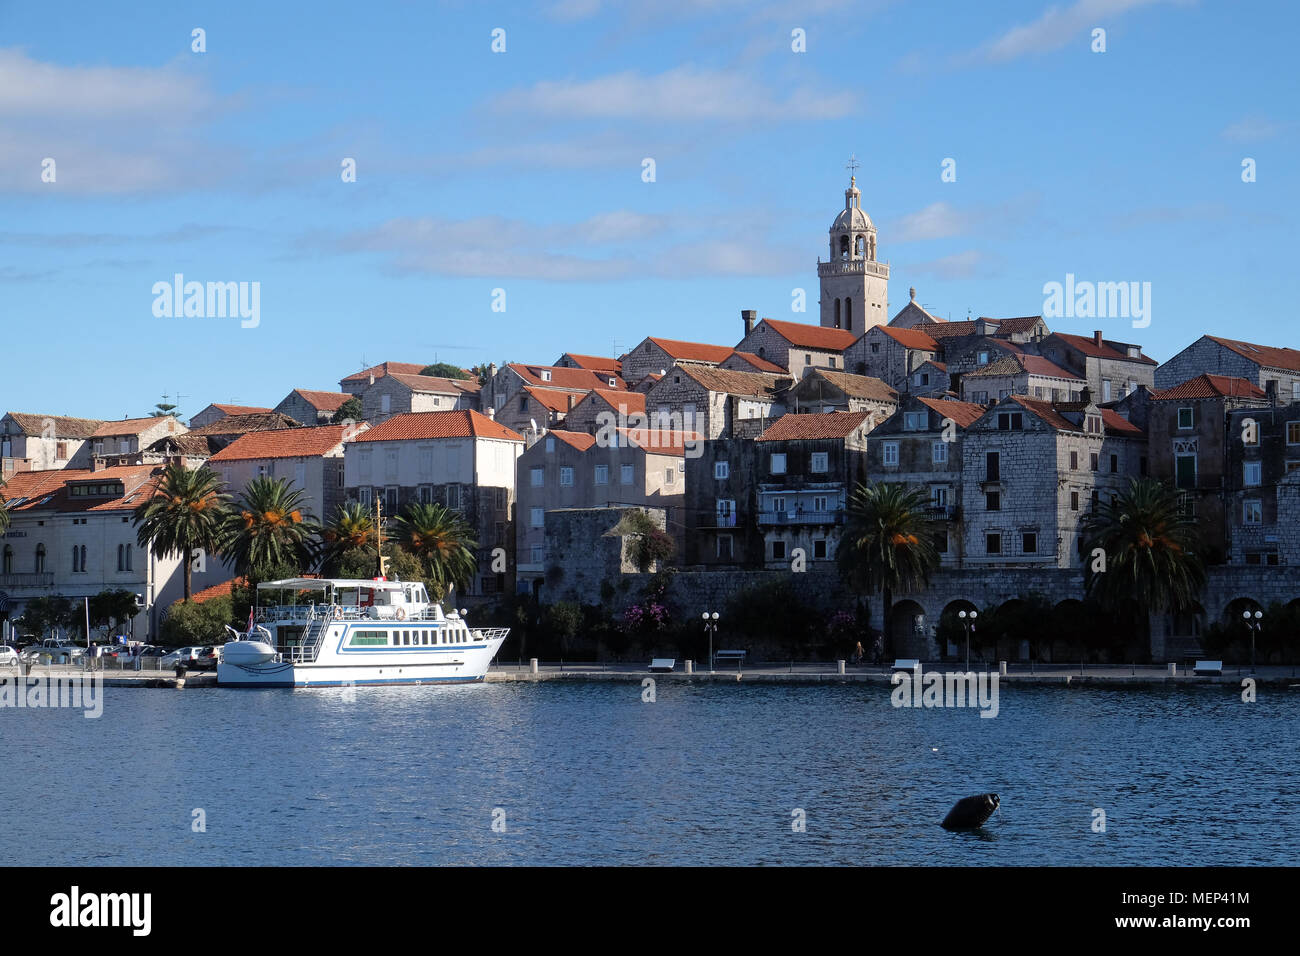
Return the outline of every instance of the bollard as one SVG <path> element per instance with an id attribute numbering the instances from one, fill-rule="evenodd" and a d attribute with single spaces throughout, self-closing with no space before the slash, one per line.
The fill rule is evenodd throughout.
<path id="1" fill-rule="evenodd" d="M 1170 662 L 1168 665 L 1168 670 L 1169 676 L 1177 676 L 1177 662 Z"/>
<path id="2" fill-rule="evenodd" d="M 1006 661 L 999 661 L 999 674 L 1002 676 L 1006 676 L 1008 672 L 1008 665 Z"/>
<path id="3" fill-rule="evenodd" d="M 839 675 L 844 675 L 846 672 L 846 662 L 843 660 L 837 660 L 837 671 Z"/>
<path id="4" fill-rule="evenodd" d="M 530 658 L 530 672 L 533 674 L 538 674 L 539 670 L 538 659 L 536 658 Z"/>
<path id="5" fill-rule="evenodd" d="M 693 660 L 686 660 L 684 663 L 684 670 L 685 674 L 689 675 L 693 674 Z"/>

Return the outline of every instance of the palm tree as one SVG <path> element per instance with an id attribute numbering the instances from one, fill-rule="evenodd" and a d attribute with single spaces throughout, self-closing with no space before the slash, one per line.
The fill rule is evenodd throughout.
<path id="1" fill-rule="evenodd" d="M 448 583 L 466 588 L 476 572 L 476 562 L 473 551 L 477 546 L 472 529 L 461 515 L 438 504 L 413 503 L 394 521 L 397 539 L 404 549 L 416 556 L 428 571 L 430 581 L 442 588 L 445 596 Z"/>
<path id="2" fill-rule="evenodd" d="M 349 501 L 338 506 L 334 516 L 322 529 L 321 536 L 325 551 L 330 558 L 335 558 L 347 551 L 359 548 L 374 547 L 376 543 L 376 526 L 374 517 L 365 506 L 357 502 Z"/>
<path id="3" fill-rule="evenodd" d="M 1131 479 L 1127 488 L 1107 502 L 1100 503 L 1083 523 L 1087 566 L 1086 583 L 1088 593 L 1109 610 L 1118 611 L 1131 601 L 1140 608 L 1176 612 L 1192 608 L 1206 581 L 1200 533 L 1194 519 L 1183 514 L 1178 491 L 1156 479 Z M 1104 556 L 1104 570 L 1090 557 L 1098 548 Z"/>
<path id="4" fill-rule="evenodd" d="M 855 590 L 882 593 L 883 633 L 887 653 L 891 651 L 891 616 L 894 591 L 913 591 L 925 586 L 940 560 L 933 541 L 934 529 L 927 512 L 929 500 L 924 489 L 908 489 L 904 484 L 881 482 L 868 484 L 858 483 L 848 501 L 845 529 L 837 548 L 836 559 L 842 576 Z"/>
<path id="5" fill-rule="evenodd" d="M 223 542 L 225 525 L 229 514 L 229 496 L 220 491 L 222 480 L 217 473 L 205 467 L 188 469 L 177 463 L 167 466 L 157 483 L 154 494 L 134 511 L 133 521 L 137 528 L 137 543 L 160 559 L 178 552 L 182 555 L 183 573 L 183 600 L 190 599 L 193 557 L 196 551 L 219 552 Z"/>
<path id="6" fill-rule="evenodd" d="M 228 538 L 224 551 L 227 561 L 233 564 L 236 573 L 248 577 L 252 587 L 258 570 L 288 564 L 302 570 L 311 566 L 317 554 L 313 538 L 320 529 L 304 507 L 307 497 L 305 491 L 293 487 L 289 480 L 262 476 L 249 482 L 227 523 Z"/>

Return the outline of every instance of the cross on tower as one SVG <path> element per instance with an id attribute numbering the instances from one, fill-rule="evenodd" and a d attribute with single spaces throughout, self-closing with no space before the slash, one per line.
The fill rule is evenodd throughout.
<path id="1" fill-rule="evenodd" d="M 845 167 L 847 169 L 851 172 L 851 176 L 855 179 L 856 169 L 860 167 L 860 163 L 856 159 L 855 153 L 853 154 Z"/>

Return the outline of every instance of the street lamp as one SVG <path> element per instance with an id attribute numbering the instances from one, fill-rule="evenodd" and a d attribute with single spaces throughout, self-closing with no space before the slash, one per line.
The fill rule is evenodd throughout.
<path id="1" fill-rule="evenodd" d="M 719 618 L 718 612 L 706 612 L 701 616 L 704 622 L 704 627 L 709 636 L 710 674 L 714 673 L 714 663 L 712 649 L 713 638 L 716 632 L 718 626 L 717 622 Z"/>
<path id="2" fill-rule="evenodd" d="M 1261 629 L 1260 621 L 1262 617 L 1262 612 L 1256 609 L 1253 613 L 1249 610 L 1244 610 L 1242 616 L 1251 635 L 1251 658 L 1252 674 L 1255 670 L 1255 653 L 1256 635 Z"/>
<path id="3" fill-rule="evenodd" d="M 978 615 L 978 611 L 972 609 L 971 611 L 962 610 L 957 613 L 964 629 L 966 637 L 966 671 L 970 672 L 970 638 L 971 634 L 975 629 L 975 622 Z"/>

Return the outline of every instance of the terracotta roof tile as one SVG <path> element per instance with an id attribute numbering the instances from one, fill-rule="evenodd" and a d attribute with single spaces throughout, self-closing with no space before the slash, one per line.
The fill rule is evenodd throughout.
<path id="1" fill-rule="evenodd" d="M 800 383 L 815 378 L 829 382 L 851 397 L 884 402 L 897 402 L 897 392 L 883 381 L 875 377 L 825 369 L 815 369 L 806 375 Z"/>
<path id="2" fill-rule="evenodd" d="M 728 358 L 735 357 L 747 363 L 756 371 L 780 374 L 786 374 L 787 370 L 776 364 L 753 353 L 738 350 L 734 350 Z"/>
<path id="3" fill-rule="evenodd" d="M 296 394 L 318 411 L 331 412 L 336 411 L 352 397 L 351 393 L 308 390 L 304 389 L 295 389 L 292 394 Z"/>
<path id="4" fill-rule="evenodd" d="M 846 330 L 794 322 L 764 318 L 759 324 L 765 324 L 788 342 L 797 347 L 836 352 L 842 352 L 855 342 L 859 336 Z"/>
<path id="5" fill-rule="evenodd" d="M 424 368 L 428 367 L 428 363 L 420 364 L 393 362 L 385 362 L 345 377 L 340 381 L 345 382 L 359 381 L 358 382 L 368 381 L 371 374 L 377 379 L 391 373 L 412 374 L 419 374 Z"/>
<path id="6" fill-rule="evenodd" d="M 563 355 L 573 362 L 580 368 L 595 371 L 609 371 L 621 376 L 622 364 L 618 359 L 578 354 L 569 352 Z"/>
<path id="7" fill-rule="evenodd" d="M 41 434 L 47 421 L 53 421 L 56 438 L 90 438 L 103 422 L 99 420 L 86 419 L 71 417 L 9 412 L 8 416 L 20 427 L 24 435 L 36 436 Z"/>
<path id="8" fill-rule="evenodd" d="M 961 428 L 967 428 L 981 417 L 987 411 L 986 407 L 977 403 L 929 397 L 919 397 L 917 401 L 955 423 Z"/>
<path id="9" fill-rule="evenodd" d="M 1008 399 L 1020 405 L 1057 430 L 1076 431 L 1083 431 L 1082 425 L 1076 425 L 1064 417 L 1051 402 L 1021 395 L 1011 395 Z"/>
<path id="10" fill-rule="evenodd" d="M 638 413 L 645 413 L 646 409 L 645 393 L 605 389 L 593 389 L 582 401 L 590 400 L 594 396 L 616 410 L 623 410 L 625 414 Z"/>
<path id="11" fill-rule="evenodd" d="M 613 389 L 626 388 L 621 378 L 611 373 L 601 374 L 590 370 L 518 363 L 511 363 L 507 367 L 516 373 L 526 384 L 538 387 L 587 391 L 597 388 L 610 388 L 610 378 L 614 379 Z M 543 378 L 542 372 L 549 373 L 549 378 Z"/>
<path id="12" fill-rule="evenodd" d="M 213 403 L 210 407 L 218 409 L 228 415 L 266 413 L 270 413 L 274 409 L 263 407 Z"/>
<path id="13" fill-rule="evenodd" d="M 1107 433 L 1113 433 L 1133 437 L 1142 437 L 1145 433 L 1138 427 L 1130 422 L 1113 409 L 1107 408 L 1100 408 L 1102 419 Z"/>
<path id="14" fill-rule="evenodd" d="M 735 349 L 728 347 L 654 337 L 649 337 L 647 340 L 657 345 L 672 358 L 684 361 L 692 361 L 719 364 L 727 358 Z"/>
<path id="15" fill-rule="evenodd" d="M 547 437 L 553 437 L 580 451 L 585 451 L 595 444 L 596 440 L 594 436 L 587 433 L 576 432 L 565 430 L 553 429 L 547 432 Z"/>
<path id="16" fill-rule="evenodd" d="M 675 367 L 710 391 L 740 396 L 772 399 L 785 381 L 790 381 L 789 376 L 779 376 L 767 373 L 747 372 L 691 363 L 682 363 Z"/>
<path id="17" fill-rule="evenodd" d="M 1213 336 L 1205 336 L 1213 341 L 1247 358 L 1264 366 L 1292 371 L 1300 371 L 1300 351 L 1285 347 L 1260 346 L 1250 343 Z"/>
<path id="18" fill-rule="evenodd" d="M 910 349 L 937 352 L 939 347 L 935 339 L 928 332 L 913 328 L 891 328 L 887 326 L 877 326 L 881 332 Z"/>
<path id="19" fill-rule="evenodd" d="M 1093 337 L 1056 332 L 1048 338 L 1056 337 L 1065 342 L 1084 354 L 1092 357 L 1135 362 L 1141 364 L 1158 365 L 1154 360 L 1139 353 L 1139 357 L 1131 358 L 1127 353 L 1127 347 L 1132 343 L 1123 343 L 1103 339 L 1099 346 Z"/>
<path id="20" fill-rule="evenodd" d="M 1045 377 L 1050 377 L 1082 382 L 1084 380 L 1040 356 L 1023 353 L 1005 355 L 987 365 L 967 374 L 966 378 L 1017 375 L 1022 372 Z"/>
<path id="21" fill-rule="evenodd" d="M 103 422 L 95 431 L 91 437 L 104 437 L 126 435 L 137 435 L 165 420 L 171 416 L 154 416 L 143 418 L 129 419 Z M 179 431 L 184 431 L 185 426 L 177 420 L 176 424 Z"/>
<path id="22" fill-rule="evenodd" d="M 775 420 L 756 440 L 760 442 L 794 440 L 845 439 L 870 417 L 870 411 L 796 414 L 787 414 Z"/>
<path id="23" fill-rule="evenodd" d="M 579 390 L 540 388 L 525 386 L 521 390 L 550 411 L 566 413 L 578 404 L 588 394 Z"/>
<path id="24" fill-rule="evenodd" d="M 51 510 L 70 513 L 132 510 L 154 494 L 156 478 L 162 474 L 163 468 L 157 465 L 129 465 L 105 468 L 94 471 L 87 469 L 62 469 L 45 472 L 26 472 L 13 475 L 4 491 L 11 512 L 20 513 L 28 511 Z M 85 483 L 122 482 L 123 494 L 110 498 L 74 496 L 69 493 L 70 485 Z"/>
<path id="25" fill-rule="evenodd" d="M 405 413 L 394 416 L 354 438 L 354 443 L 472 437 L 523 442 L 523 437 L 514 431 L 475 411 L 465 410 Z"/>
<path id="26" fill-rule="evenodd" d="M 1151 389 L 1151 398 L 1155 401 L 1197 399 L 1223 397 L 1242 397 L 1262 400 L 1266 398 L 1266 392 L 1253 383 L 1237 377 L 1208 374 L 1203 374 L 1167 389 Z"/>
<path id="27" fill-rule="evenodd" d="M 477 380 L 459 380 L 436 376 L 391 372 L 386 376 L 417 392 L 453 395 L 463 393 L 476 393 L 482 388 Z"/>
<path id="28" fill-rule="evenodd" d="M 342 444 L 348 426 L 341 424 L 248 432 L 211 457 L 208 461 L 217 462 L 266 459 L 323 456 Z"/>

